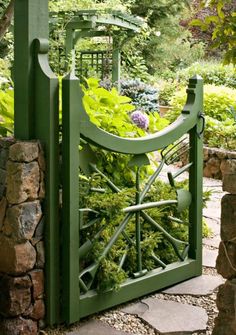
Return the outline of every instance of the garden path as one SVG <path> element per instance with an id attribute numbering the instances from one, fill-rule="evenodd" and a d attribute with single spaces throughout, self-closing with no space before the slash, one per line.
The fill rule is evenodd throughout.
<path id="1" fill-rule="evenodd" d="M 152 335 L 159 334 L 178 335 L 182 334 L 201 335 L 210 335 L 212 332 L 214 320 L 217 314 L 217 310 L 215 302 L 217 287 L 224 282 L 223 278 L 217 274 L 215 267 L 215 263 L 218 252 L 218 247 L 220 240 L 220 211 L 221 207 L 220 202 L 223 194 L 221 181 L 212 179 L 204 178 L 204 190 L 212 190 L 211 200 L 207 202 L 207 206 L 203 211 L 203 215 L 212 231 L 212 236 L 203 239 L 203 275 L 199 277 L 191 279 L 167 289 L 144 298 L 91 317 L 86 319 L 75 325 L 69 330 L 57 330 L 44 332 L 49 335 L 63 334 L 68 335 L 140 335 L 145 334 Z"/>

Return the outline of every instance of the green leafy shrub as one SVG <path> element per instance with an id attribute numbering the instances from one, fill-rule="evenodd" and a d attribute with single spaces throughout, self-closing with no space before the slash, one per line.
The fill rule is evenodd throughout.
<path id="1" fill-rule="evenodd" d="M 203 78 L 205 84 L 213 84 L 217 86 L 221 86 L 222 85 L 234 88 L 236 88 L 236 71 L 234 65 L 223 65 L 222 63 L 212 62 L 197 62 L 184 69 L 178 71 L 176 76 L 180 82 L 187 82 L 189 78 L 197 74 Z"/>
<path id="2" fill-rule="evenodd" d="M 215 146 L 227 149 L 231 149 L 235 148 L 235 135 L 234 131 L 235 127 L 235 120 L 231 110 L 236 107 L 236 90 L 225 86 L 204 85 L 204 112 L 206 116 L 206 126 L 204 140 L 205 144 L 207 144 L 211 146 Z M 171 101 L 172 108 L 173 109 L 166 114 L 166 118 L 172 123 L 179 115 L 186 101 L 186 92 L 182 89 L 174 95 Z"/>
<path id="3" fill-rule="evenodd" d="M 121 83 L 121 94 L 127 96 L 132 99 L 132 104 L 139 110 L 146 112 L 153 112 L 158 111 L 158 89 L 155 87 L 147 84 L 137 79 L 132 79 L 134 80 L 122 80 Z"/>
<path id="4" fill-rule="evenodd" d="M 99 87 L 99 80 L 94 78 L 90 78 L 86 80 L 87 87 L 83 86 L 84 96 L 83 101 L 85 109 L 89 116 L 92 122 L 99 127 L 108 131 L 116 135 L 125 137 L 129 136 L 133 137 L 142 136 L 145 134 L 141 129 L 137 127 L 132 123 L 128 113 L 134 110 L 135 108 L 131 103 L 131 99 L 125 96 L 121 96 L 115 88 L 113 88 L 109 91 L 102 87 Z"/>
<path id="5" fill-rule="evenodd" d="M 0 90 L 0 136 L 6 136 L 13 133 L 14 121 L 14 91 L 11 89 L 7 89 L 6 91 Z"/>
<path id="6" fill-rule="evenodd" d="M 13 85 L 11 78 L 10 67 L 10 63 L 9 61 L 4 59 L 0 59 L 0 89 L 6 89 Z"/>
<path id="7" fill-rule="evenodd" d="M 85 208 L 91 208 L 100 213 L 100 222 L 88 228 L 81 231 L 81 245 L 88 239 L 92 240 L 95 234 L 102 228 L 102 232 L 94 244 L 89 253 L 81 263 L 83 268 L 88 266 L 92 263 L 98 261 L 101 254 L 112 236 L 124 217 L 122 209 L 135 202 L 135 187 L 130 188 L 123 188 L 120 193 L 113 193 L 109 190 L 105 193 L 101 194 L 93 193 L 87 193 L 81 200 Z M 118 289 L 120 285 L 127 277 L 133 277 L 133 273 L 137 272 L 137 262 L 135 244 L 135 215 L 133 215 L 125 229 L 125 235 L 120 236 L 107 255 L 102 261 L 95 279 L 94 286 L 99 290 Z M 164 238 L 163 234 L 154 228 L 149 223 L 142 220 L 142 240 L 141 244 L 143 268 L 149 271 L 159 266 L 152 257 L 153 253 L 163 261 L 168 264 L 178 260 L 171 244 Z M 181 214 L 177 214 L 176 206 L 170 205 L 165 206 L 153 208 L 147 210 L 148 214 L 174 237 L 183 241 L 188 241 L 188 225 L 172 222 L 168 217 L 169 215 L 180 217 L 184 222 L 188 223 L 188 210 L 183 211 Z M 158 180 L 157 180 L 150 190 L 145 199 L 146 202 L 163 200 L 176 199 L 176 195 L 175 191 L 170 185 Z M 103 181 L 96 178 L 91 177 L 90 186 L 95 182 L 95 186 L 106 187 Z M 123 267 L 118 267 L 122 256 L 127 253 Z M 205 204 L 209 197 L 209 191 L 203 195 L 203 203 Z M 187 188 L 187 180 L 178 184 L 178 187 L 182 187 Z M 209 233 L 204 223 L 204 233 L 208 235 Z"/>
<path id="8" fill-rule="evenodd" d="M 234 120 L 229 118 L 229 119 L 222 121 L 218 121 L 218 120 L 208 116 L 207 118 L 206 116 L 206 122 L 207 126 L 204 133 L 204 139 L 205 143 L 212 147 L 223 148 L 231 150 L 235 150 L 236 146 L 236 125 Z"/>
<path id="9" fill-rule="evenodd" d="M 128 114 L 136 108 L 131 104 L 132 100 L 127 97 L 119 95 L 116 89 L 112 87 L 111 92 L 102 87 L 99 87 L 99 80 L 92 78 L 86 80 L 87 87 L 83 86 L 84 95 L 83 102 L 86 111 L 90 117 L 91 121 L 101 128 L 120 137 L 138 137 L 147 135 L 147 132 L 133 124 Z M 103 150 L 94 149 L 96 154 L 98 167 L 110 177 L 111 177 L 116 184 L 129 186 L 133 184 L 134 175 L 133 171 L 127 166 L 130 159 L 129 155 L 124 155 Z M 165 119 L 160 117 L 157 112 L 149 113 L 149 132 L 156 132 L 166 127 L 170 123 Z M 144 178 L 152 169 L 148 167 L 143 170 L 142 178 Z"/>
<path id="10" fill-rule="evenodd" d="M 159 104 L 165 106 L 166 106 L 170 105 L 173 95 L 182 88 L 183 88 L 184 85 L 176 80 L 168 79 L 170 80 L 159 80 L 159 83 L 158 81 L 157 85 L 159 89 Z"/>
<path id="11" fill-rule="evenodd" d="M 204 88 L 204 113 L 208 116 L 210 116 L 220 121 L 225 120 L 230 117 L 229 111 L 231 106 L 236 107 L 236 90 L 225 86 L 205 85 Z M 172 111 L 165 116 L 171 121 L 175 120 L 180 113 L 186 101 L 187 96 L 186 92 L 183 88 L 173 96 L 171 100 L 171 106 L 173 107 Z"/>

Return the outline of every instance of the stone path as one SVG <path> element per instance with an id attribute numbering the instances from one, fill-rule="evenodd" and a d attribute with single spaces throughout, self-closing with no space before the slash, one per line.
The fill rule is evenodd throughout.
<path id="1" fill-rule="evenodd" d="M 217 310 L 214 301 L 217 287 L 224 282 L 221 276 L 217 275 L 215 269 L 215 263 L 218 252 L 218 247 L 220 240 L 220 201 L 223 194 L 221 181 L 204 178 L 204 190 L 212 190 L 211 200 L 207 203 L 207 207 L 203 211 L 203 215 L 212 231 L 212 237 L 203 240 L 203 275 L 184 282 L 164 290 L 149 297 L 113 310 L 91 318 L 79 325 L 69 332 L 63 332 L 63 334 L 70 335 L 125 335 L 134 334 L 138 335 L 145 334 L 153 335 L 158 334 L 172 335 L 193 334 L 211 334 L 214 317 L 216 316 Z"/>

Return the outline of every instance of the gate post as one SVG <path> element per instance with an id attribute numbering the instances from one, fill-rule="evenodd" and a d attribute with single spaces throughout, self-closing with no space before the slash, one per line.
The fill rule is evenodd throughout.
<path id="1" fill-rule="evenodd" d="M 192 195 L 192 202 L 190 206 L 189 213 L 189 221 L 190 225 L 189 230 L 189 241 L 190 245 L 189 256 L 197 261 L 196 271 L 196 275 L 200 275 L 202 272 L 202 198 L 203 194 L 202 190 L 203 168 L 203 140 L 201 132 L 202 132 L 204 125 L 200 116 L 203 115 L 203 81 L 201 77 L 197 76 L 190 79 L 190 83 L 192 86 L 196 86 L 196 91 L 195 93 L 197 101 L 197 106 L 199 106 L 198 115 L 198 122 L 195 127 L 191 129 L 190 134 L 190 157 L 189 161 L 194 163 L 190 168 L 189 181 L 189 189 Z"/>
<path id="2" fill-rule="evenodd" d="M 78 275 L 79 273 L 79 204 L 79 147 L 80 137 L 79 126 L 81 121 L 78 116 L 78 101 L 81 101 L 79 81 L 73 74 L 69 74 L 62 80 L 62 168 L 62 233 L 63 237 L 62 250 L 62 314 L 63 320 L 69 324 L 78 321 L 79 317 L 79 299 L 80 295 Z"/>
<path id="3" fill-rule="evenodd" d="M 22 140 L 38 139 L 42 143 L 45 154 L 46 162 L 45 180 L 46 188 L 46 197 L 43 206 L 45 217 L 46 281 L 46 320 L 48 324 L 53 325 L 60 322 L 60 288 L 59 243 L 59 134 L 59 117 L 58 113 L 59 107 L 59 85 L 58 80 L 51 70 L 48 64 L 48 35 L 49 27 L 48 0 L 15 0 L 15 34 L 14 32 L 15 44 L 14 77 L 15 89 L 15 138 Z"/>
<path id="4" fill-rule="evenodd" d="M 34 138 L 34 121 L 35 99 L 34 83 L 35 71 L 35 56 L 33 42 L 35 38 L 48 38 L 48 20 L 48 0 L 15 0 L 14 27 L 14 76 L 15 98 L 15 114 L 14 118 L 15 138 L 23 140 L 28 140 Z"/>

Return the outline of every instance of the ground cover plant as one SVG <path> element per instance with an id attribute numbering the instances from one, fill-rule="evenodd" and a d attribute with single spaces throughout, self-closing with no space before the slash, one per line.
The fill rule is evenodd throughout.
<path id="1" fill-rule="evenodd" d="M 135 187 L 124 187 L 120 192 L 115 193 L 108 189 L 105 182 L 96 174 L 86 180 L 83 176 L 81 182 L 81 188 L 80 207 L 93 209 L 99 215 L 96 223 L 88 228 L 81 231 L 80 241 L 81 245 L 86 241 L 93 241 L 93 245 L 89 252 L 82 257 L 81 264 L 82 269 L 92 263 L 99 261 L 102 252 L 120 223 L 124 215 L 122 209 L 135 202 Z M 99 290 L 117 289 L 127 278 L 132 277 L 137 270 L 137 264 L 135 242 L 135 215 L 130 221 L 125 230 L 120 236 L 106 257 L 101 260 L 101 265 L 96 276 L 93 287 Z M 149 223 L 142 220 L 142 240 L 141 244 L 143 267 L 149 271 L 160 266 L 159 259 L 167 265 L 178 260 L 173 248 L 169 242 L 164 238 L 163 234 L 156 229 Z M 188 241 L 188 209 L 178 214 L 175 206 L 167 205 L 166 206 L 158 207 L 147 210 L 148 214 L 174 237 L 182 241 Z M 170 185 L 158 180 L 151 188 L 145 199 L 147 202 L 163 200 L 176 199 L 176 194 L 174 189 Z M 184 223 L 174 222 L 169 218 L 173 216 L 178 216 Z M 107 190 L 103 193 L 89 192 L 89 188 Z M 203 236 L 208 236 L 210 232 L 204 223 Z M 177 184 L 177 187 L 187 187 L 187 181 Z M 210 193 L 205 192 L 203 200 L 204 205 Z M 93 236 L 98 236 L 98 232 L 101 232 L 95 241 Z M 125 261 L 120 266 L 122 258 Z"/>

